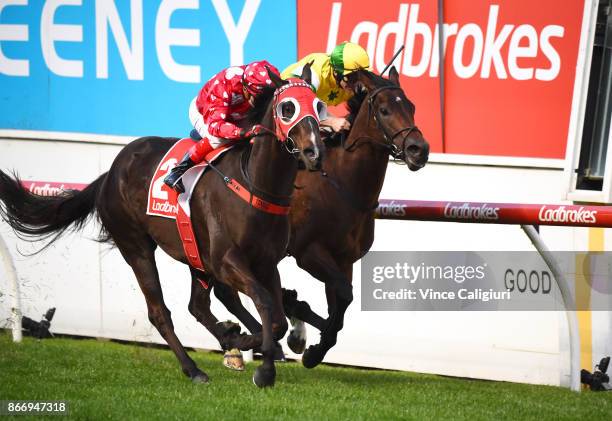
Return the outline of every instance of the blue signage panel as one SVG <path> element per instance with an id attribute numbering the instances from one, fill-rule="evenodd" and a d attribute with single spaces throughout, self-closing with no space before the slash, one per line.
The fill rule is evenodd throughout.
<path id="1" fill-rule="evenodd" d="M 150 135 L 179 136 L 187 134 L 190 127 L 188 109 L 190 102 L 209 78 L 225 67 L 265 59 L 281 69 L 297 59 L 296 0 L 102 0 L 1 0 L 0 5 L 0 129 L 12 129 L 126 135 Z"/>

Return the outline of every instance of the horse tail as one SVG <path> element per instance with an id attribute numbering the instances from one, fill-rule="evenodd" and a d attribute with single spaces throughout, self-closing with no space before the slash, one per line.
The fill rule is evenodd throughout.
<path id="1" fill-rule="evenodd" d="M 71 227 L 75 231 L 82 229 L 89 218 L 95 211 L 98 193 L 108 173 L 103 174 L 81 191 L 69 190 L 54 196 L 42 196 L 31 193 L 21 183 L 16 176 L 12 177 L 0 170 L 0 217 L 10 225 L 20 238 L 29 241 L 37 241 L 52 238 L 43 248 L 44 249 L 54 242 Z"/>

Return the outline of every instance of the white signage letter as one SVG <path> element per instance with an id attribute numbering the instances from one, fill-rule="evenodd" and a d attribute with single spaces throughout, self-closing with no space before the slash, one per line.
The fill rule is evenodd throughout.
<path id="1" fill-rule="evenodd" d="M 534 71 L 533 67 L 522 68 L 518 66 L 517 58 L 532 58 L 537 56 L 538 50 L 538 35 L 534 27 L 530 25 L 520 25 L 514 32 L 510 41 L 508 59 L 508 67 L 510 75 L 517 80 L 528 80 L 533 78 Z M 527 46 L 520 46 L 521 40 L 524 38 L 528 40 Z"/>
<path id="2" fill-rule="evenodd" d="M 128 78 L 132 80 L 143 80 L 144 75 L 143 31 L 143 13 L 142 0 L 131 0 L 131 49 L 124 30 L 121 24 L 118 12 L 114 0 L 96 0 L 95 8 L 96 24 L 96 77 L 103 79 L 108 78 L 108 29 L 109 26 L 114 38 L 123 64 Z"/>
<path id="3" fill-rule="evenodd" d="M 489 78 L 492 64 L 494 66 L 499 79 L 506 79 L 507 75 L 500 51 L 513 29 L 514 25 L 504 25 L 496 37 L 496 31 L 499 8 L 499 5 L 491 5 L 489 12 L 489 16 L 484 44 L 484 49 L 481 73 L 481 78 Z"/>
<path id="4" fill-rule="evenodd" d="M 338 30 L 339 26 L 341 11 L 342 7 L 342 3 L 338 2 L 333 2 L 329 28 L 327 46 L 326 53 L 330 55 L 337 43 Z"/>
<path id="5" fill-rule="evenodd" d="M 235 23 L 226 0 L 211 0 L 216 11 L 230 45 L 230 65 L 233 66 L 244 64 L 244 43 L 251 27 L 260 4 L 260 0 L 246 0 L 241 14 L 237 24 Z"/>
<path id="6" fill-rule="evenodd" d="M 83 0 L 47 0 L 44 5 L 41 18 L 41 46 L 44 59 L 49 70 L 58 75 L 69 77 L 83 77 L 83 61 L 63 59 L 57 55 L 54 43 L 58 41 L 83 42 L 83 34 L 82 25 L 54 24 L 54 16 L 57 9 L 62 6 L 81 6 Z"/>
<path id="7" fill-rule="evenodd" d="M 404 4 L 400 5 L 398 20 L 395 22 L 391 22 L 387 23 L 382 27 L 378 37 L 376 49 L 376 56 L 374 61 L 376 64 L 376 69 L 380 70 L 384 69 L 387 64 L 385 60 L 386 41 L 390 34 L 395 34 L 395 43 L 393 53 L 394 53 L 400 48 L 403 43 L 404 35 L 406 30 L 406 26 L 409 6 Z M 396 59 L 397 64 L 396 67 L 399 73 L 401 71 L 401 63 L 402 53 Z"/>
<path id="8" fill-rule="evenodd" d="M 550 37 L 563 37 L 564 33 L 564 27 L 557 25 L 549 25 L 544 28 L 540 36 L 540 42 L 541 50 L 549 60 L 551 64 L 549 69 L 537 69 L 535 72 L 536 79 L 544 81 L 550 81 L 555 79 L 559 74 L 561 66 L 561 62 L 559 54 L 550 43 Z"/>
<path id="9" fill-rule="evenodd" d="M 419 4 L 412 4 L 410 10 L 407 27 L 408 26 L 406 37 L 405 48 L 403 63 L 403 74 L 410 77 L 418 77 L 424 74 L 429 64 L 432 51 L 432 33 L 428 24 L 418 21 L 419 8 Z M 412 63 L 415 41 L 417 34 L 423 37 L 423 45 L 421 57 L 415 64 Z"/>
<path id="10" fill-rule="evenodd" d="M 159 8 L 156 20 L 155 30 L 156 48 L 158 59 L 163 72 L 171 79 L 176 81 L 190 83 L 200 83 L 200 66 L 194 65 L 183 65 L 175 62 L 171 53 L 171 46 L 200 46 L 200 31 L 197 29 L 178 29 L 170 27 L 170 18 L 174 11 L 178 9 L 199 9 L 199 0 L 163 0 Z"/>
<path id="11" fill-rule="evenodd" d="M 11 76 L 29 76 L 29 60 L 8 59 L 2 52 L 1 47 L 1 41 L 28 41 L 29 37 L 28 30 L 28 26 L 26 25 L 0 24 L 0 74 L 3 74 Z M 0 2 L 0 15 L 1 15 L 3 8 L 9 6 L 27 6 L 27 0 L 5 0 Z"/>
<path id="12" fill-rule="evenodd" d="M 480 28 L 477 24 L 469 23 L 462 27 L 459 31 L 457 35 L 453 57 L 453 64 L 456 74 L 461 78 L 467 79 L 475 75 L 481 62 L 481 60 L 483 49 L 483 35 Z M 467 65 L 463 65 L 463 55 L 466 41 L 468 37 L 472 37 L 474 41 L 474 47 L 471 59 Z"/>

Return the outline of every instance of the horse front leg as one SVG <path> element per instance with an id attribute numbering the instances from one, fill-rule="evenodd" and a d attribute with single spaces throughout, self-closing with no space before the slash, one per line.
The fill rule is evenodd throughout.
<path id="1" fill-rule="evenodd" d="M 321 332 L 321 338 L 319 343 L 311 346 L 305 351 L 302 359 L 303 365 L 307 368 L 313 368 L 322 362 L 327 352 L 336 344 L 338 332 L 343 328 L 344 315 L 353 298 L 352 287 L 352 265 L 348 264 L 342 269 L 326 248 L 314 243 L 301 257 L 298 265 L 307 271 L 314 277 L 325 283 L 328 306 L 328 317 L 324 327 Z"/>
<path id="2" fill-rule="evenodd" d="M 221 265 L 221 279 L 234 289 L 244 293 L 250 297 L 255 305 L 262 321 L 261 344 L 261 349 L 263 356 L 263 362 L 256 370 L 253 377 L 254 383 L 260 387 L 272 386 L 275 382 L 276 374 L 274 358 L 275 341 L 283 337 L 287 329 L 287 325 L 282 308 L 282 302 L 280 282 L 280 278 L 275 266 L 269 269 L 271 277 L 266 276 L 267 288 L 255 277 L 248 264 L 237 249 L 229 249 L 224 256 Z M 260 335 L 252 335 L 256 337 Z"/>
<path id="3" fill-rule="evenodd" d="M 238 319 L 247 329 L 252 335 L 260 334 L 262 330 L 262 326 L 244 306 L 237 292 L 228 286 L 220 282 L 216 282 L 213 288 L 215 295 L 228 311 L 238 318 Z M 283 349 L 279 342 L 275 342 L 275 361 L 285 361 L 285 357 Z M 255 349 L 256 353 L 262 350 Z M 245 348 L 236 347 L 240 350 Z"/>
<path id="4" fill-rule="evenodd" d="M 343 328 L 344 316 L 346 311 L 352 300 L 352 295 L 348 297 L 344 294 L 338 294 L 338 289 L 333 286 L 326 285 L 326 296 L 328 303 L 328 308 L 330 313 L 327 326 L 321 333 L 320 343 L 309 347 L 304 353 L 302 360 L 304 367 L 308 368 L 312 368 L 321 363 L 329 350 L 336 344 L 338 332 Z M 346 277 L 347 280 L 352 278 Z"/>

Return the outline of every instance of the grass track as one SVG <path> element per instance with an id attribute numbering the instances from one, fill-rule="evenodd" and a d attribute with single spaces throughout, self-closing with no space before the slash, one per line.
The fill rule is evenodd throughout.
<path id="1" fill-rule="evenodd" d="M 309 371 L 297 363 L 277 364 L 277 386 L 262 391 L 252 384 L 251 375 L 258 362 L 248 365 L 245 373 L 231 372 L 220 365 L 220 354 L 197 352 L 191 354 L 198 364 L 212 378 L 209 385 L 195 385 L 182 375 L 174 355 L 167 349 L 150 348 L 89 339 L 79 340 L 62 338 L 38 341 L 26 337 L 22 344 L 13 344 L 7 331 L 0 331 L 0 400 L 68 400 L 71 418 L 86 419 L 183 419 L 200 420 L 313 419 L 322 420 L 345 419 L 496 419 L 612 420 L 612 392 L 576 394 L 562 388 L 459 379 L 409 373 L 321 366 Z"/>

